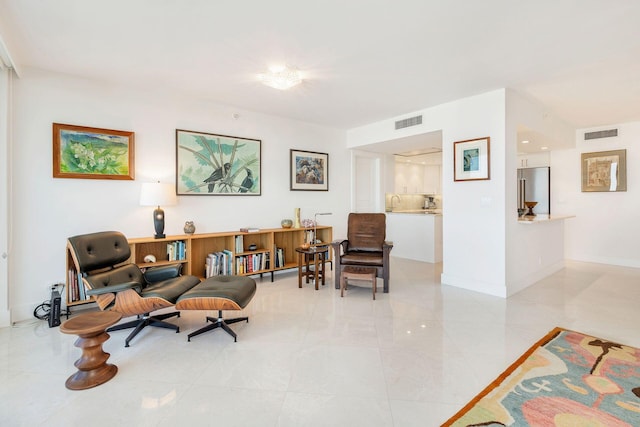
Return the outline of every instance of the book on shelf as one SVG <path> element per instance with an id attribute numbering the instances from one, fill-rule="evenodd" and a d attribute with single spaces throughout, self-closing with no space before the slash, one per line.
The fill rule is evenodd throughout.
<path id="1" fill-rule="evenodd" d="M 240 228 L 240 231 L 246 233 L 258 232 L 260 231 L 259 228 L 255 227 L 244 227 Z"/>
<path id="2" fill-rule="evenodd" d="M 79 272 L 77 276 L 78 292 L 78 296 L 79 300 L 86 300 L 87 298 L 84 282 L 82 281 L 82 277 L 80 273 Z"/>
<path id="3" fill-rule="evenodd" d="M 182 260 L 186 259 L 186 243 L 180 240 L 175 242 L 167 243 L 167 261 L 173 261 Z"/>
<path id="4" fill-rule="evenodd" d="M 244 252 L 244 244 L 243 235 L 239 235 L 235 236 L 235 251 L 236 253 L 240 253 Z"/>
<path id="5" fill-rule="evenodd" d="M 275 259 L 275 268 L 280 268 L 285 266 L 285 257 L 284 250 L 283 248 L 275 247 L 274 253 Z"/>

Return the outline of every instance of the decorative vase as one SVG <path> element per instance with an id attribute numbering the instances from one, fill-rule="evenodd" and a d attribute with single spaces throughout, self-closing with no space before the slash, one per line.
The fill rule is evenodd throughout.
<path id="1" fill-rule="evenodd" d="M 195 231 L 195 226 L 193 222 L 194 221 L 186 221 L 183 229 L 185 234 L 193 234 Z"/>
<path id="2" fill-rule="evenodd" d="M 301 228 L 301 221 L 300 212 L 300 208 L 296 208 L 294 209 L 295 219 L 294 228 Z"/>
<path id="3" fill-rule="evenodd" d="M 290 219 L 283 219 L 281 222 L 282 229 L 283 228 L 291 228 L 293 225 L 293 221 Z"/>
<path id="4" fill-rule="evenodd" d="M 525 215 L 526 216 L 536 216 L 536 215 L 533 211 L 534 207 L 538 204 L 538 202 L 532 201 L 525 201 L 524 203 L 526 207 L 528 210 Z"/>

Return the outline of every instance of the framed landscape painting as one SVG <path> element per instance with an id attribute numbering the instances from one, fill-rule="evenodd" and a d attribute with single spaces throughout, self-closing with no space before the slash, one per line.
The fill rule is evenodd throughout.
<path id="1" fill-rule="evenodd" d="M 454 181 L 462 181 L 485 180 L 490 179 L 490 137 L 486 137 L 469 140 L 454 142 Z"/>
<path id="2" fill-rule="evenodd" d="M 134 132 L 105 129 L 53 123 L 53 178 L 74 178 L 124 180 L 134 180 Z"/>
<path id="3" fill-rule="evenodd" d="M 627 191 L 626 160 L 626 149 L 609 151 L 586 153 L 581 153 L 581 170 L 582 184 L 581 188 L 582 192 L 606 192 Z"/>
<path id="4" fill-rule="evenodd" d="M 176 191 L 178 195 L 221 195 L 238 196 L 261 195 L 261 140 L 199 132 L 176 129 Z"/>
<path id="5" fill-rule="evenodd" d="M 290 190 L 315 191 L 328 191 L 328 155 L 329 154 L 291 149 L 290 152 Z"/>

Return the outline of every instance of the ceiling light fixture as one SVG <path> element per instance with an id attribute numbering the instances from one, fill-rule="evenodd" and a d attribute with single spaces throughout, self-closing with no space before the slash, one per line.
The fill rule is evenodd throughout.
<path id="1" fill-rule="evenodd" d="M 281 90 L 287 90 L 301 83 L 302 79 L 299 71 L 295 68 L 284 66 L 272 66 L 266 73 L 258 75 L 259 80 L 264 84 L 273 88 Z"/>
<path id="2" fill-rule="evenodd" d="M 527 144 L 530 142 L 528 140 L 524 140 L 520 142 L 523 144 Z"/>

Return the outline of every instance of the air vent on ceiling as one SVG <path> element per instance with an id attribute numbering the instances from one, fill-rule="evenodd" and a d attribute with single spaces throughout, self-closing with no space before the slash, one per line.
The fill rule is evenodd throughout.
<path id="1" fill-rule="evenodd" d="M 605 138 L 612 137 L 617 137 L 618 135 L 618 129 L 608 129 L 610 130 L 605 130 L 590 132 L 585 132 L 584 136 L 584 140 L 589 140 Z"/>
<path id="2" fill-rule="evenodd" d="M 397 130 L 405 128 L 422 124 L 422 115 L 418 115 L 420 116 L 411 117 L 406 119 L 400 120 L 395 122 L 395 129 Z"/>

